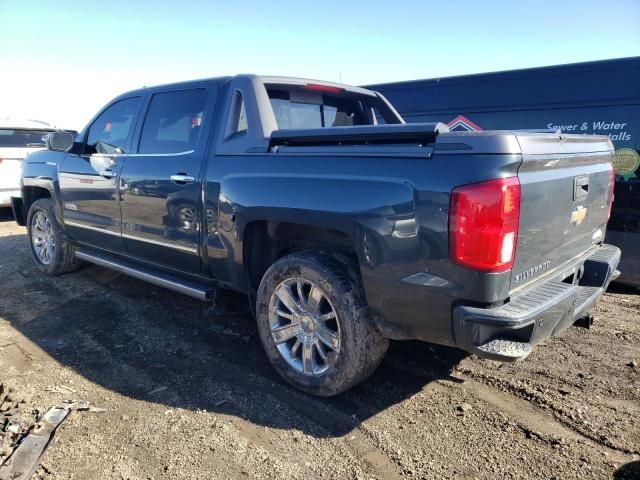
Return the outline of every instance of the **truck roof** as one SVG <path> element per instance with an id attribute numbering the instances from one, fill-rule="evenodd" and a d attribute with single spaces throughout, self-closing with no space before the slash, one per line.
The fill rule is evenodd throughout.
<path id="1" fill-rule="evenodd" d="M 229 76 L 211 77 L 150 86 L 146 86 L 126 92 L 118 96 L 117 98 L 128 96 L 138 93 L 143 93 L 150 90 L 162 89 L 179 86 L 186 86 L 199 83 L 215 81 L 220 83 L 225 84 L 235 79 L 243 78 L 252 79 L 264 84 L 285 85 L 303 85 L 308 84 L 339 88 L 351 92 L 369 96 L 376 96 L 373 92 L 365 88 L 339 83 L 320 80 L 295 77 L 248 74 L 240 74 L 233 76 Z"/>

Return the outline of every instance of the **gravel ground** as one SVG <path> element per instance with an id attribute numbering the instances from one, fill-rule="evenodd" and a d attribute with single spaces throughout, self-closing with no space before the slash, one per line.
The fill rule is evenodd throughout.
<path id="1" fill-rule="evenodd" d="M 235 478 L 280 479 L 519 478 L 561 479 L 640 478 L 640 296 L 633 290 L 615 288 L 597 305 L 595 325 L 589 330 L 575 327 L 539 346 L 526 361 L 516 364 L 501 364 L 468 356 L 456 350 L 415 342 L 394 342 L 378 371 L 367 382 L 339 397 L 326 400 L 307 396 L 283 384 L 267 363 L 243 297 L 222 293 L 218 310 L 210 312 L 197 301 L 91 265 L 76 273 L 57 278 L 40 276 L 30 258 L 25 232 L 4 211 L 0 229 L 0 380 L 28 396 L 23 408 L 47 408 L 70 397 L 107 409 L 105 413 L 73 412 L 60 428 L 37 473 L 40 479 L 172 479 Z"/>

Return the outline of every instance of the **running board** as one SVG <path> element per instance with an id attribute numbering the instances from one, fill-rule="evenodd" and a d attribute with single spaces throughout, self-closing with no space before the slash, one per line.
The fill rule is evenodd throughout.
<path id="1" fill-rule="evenodd" d="M 180 278 L 162 273 L 146 270 L 138 266 L 134 266 L 115 258 L 114 257 L 81 251 L 76 251 L 75 256 L 79 259 L 103 267 L 108 268 L 155 285 L 169 289 L 203 301 L 209 301 L 215 298 L 215 287 L 188 281 Z"/>

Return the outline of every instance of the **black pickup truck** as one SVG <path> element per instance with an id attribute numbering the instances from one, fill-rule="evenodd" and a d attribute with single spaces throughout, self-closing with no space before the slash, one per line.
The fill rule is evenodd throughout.
<path id="1" fill-rule="evenodd" d="M 613 197 L 612 143 L 606 137 L 522 132 L 449 132 L 443 124 L 407 124 L 383 96 L 367 89 L 300 79 L 242 75 L 140 89 L 113 99 L 77 137 L 61 131 L 47 137 L 48 150 L 32 153 L 24 163 L 21 196 L 12 200 L 17 222 L 26 226 L 34 261 L 43 273 L 55 276 L 75 269 L 88 261 L 211 302 L 220 287 L 246 293 L 256 317 L 259 334 L 269 360 L 283 378 L 308 393 L 327 396 L 343 392 L 372 373 L 384 355 L 390 339 L 416 339 L 454 346 L 484 357 L 506 361 L 524 359 L 538 342 L 558 333 L 588 314 L 617 272 L 620 250 L 602 243 Z"/>

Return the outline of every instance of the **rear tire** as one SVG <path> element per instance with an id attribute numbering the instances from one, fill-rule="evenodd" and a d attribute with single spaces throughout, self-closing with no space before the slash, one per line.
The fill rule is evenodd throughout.
<path id="1" fill-rule="evenodd" d="M 256 305 L 259 335 L 270 362 L 279 374 L 292 385 L 310 394 L 327 397 L 339 394 L 359 383 L 372 374 L 382 359 L 388 347 L 388 339 L 384 338 L 375 327 L 367 307 L 359 277 L 353 269 L 329 254 L 310 252 L 290 254 L 276 261 L 266 272 L 259 287 Z"/>
<path id="2" fill-rule="evenodd" d="M 55 215 L 53 202 L 48 198 L 41 198 L 31 204 L 27 218 L 27 229 L 31 254 L 36 265 L 43 273 L 49 276 L 55 276 L 76 270 L 80 267 L 81 263 L 74 255 L 74 248 L 69 242 Z"/>

